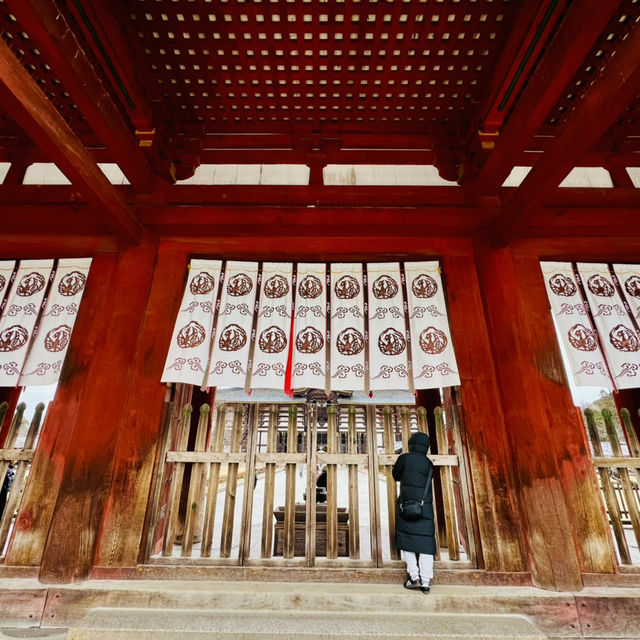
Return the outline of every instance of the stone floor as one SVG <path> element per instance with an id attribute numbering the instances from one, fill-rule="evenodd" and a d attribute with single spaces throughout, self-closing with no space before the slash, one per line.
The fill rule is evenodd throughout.
<path id="1" fill-rule="evenodd" d="M 429 595 L 403 589 L 400 584 L 371 584 L 188 580 L 91 580 L 74 585 L 46 586 L 33 579 L 0 579 L 0 638 L 39 638 L 78 640 L 142 640 L 167 638 L 229 640 L 291 638 L 313 640 L 345 638 L 406 640 L 410 638 L 439 639 L 531 640 L 585 638 L 640 639 L 640 587 L 588 587 L 578 593 L 561 593 L 520 586 L 433 585 Z"/>

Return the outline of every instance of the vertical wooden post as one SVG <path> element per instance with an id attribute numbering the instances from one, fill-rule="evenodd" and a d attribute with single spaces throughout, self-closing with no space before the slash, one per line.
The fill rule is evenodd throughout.
<path id="1" fill-rule="evenodd" d="M 452 338 L 456 351 L 461 382 L 462 405 L 464 409 L 461 421 L 464 428 L 469 459 L 469 466 L 474 489 L 479 531 L 478 564 L 489 571 L 508 572 L 522 571 L 526 568 L 520 530 L 514 477 L 511 471 L 505 422 L 500 405 L 500 397 L 492 350 L 483 308 L 483 299 L 472 254 L 466 255 L 445 255 L 443 260 L 446 279 Z"/>
<path id="2" fill-rule="evenodd" d="M 262 526 L 262 537 L 261 558 L 268 558 L 272 556 L 273 533 L 273 516 L 275 483 L 276 463 L 266 463 Z M 277 405 L 271 405 L 269 412 L 269 419 L 267 435 L 267 453 L 275 453 L 277 444 L 278 420 L 278 409 Z"/>
<path id="3" fill-rule="evenodd" d="M 234 524 L 234 519 L 238 478 L 238 470 L 239 464 L 231 461 L 228 465 L 222 531 L 221 535 L 220 554 L 221 558 L 230 558 L 231 552 Z M 230 453 L 238 453 L 240 450 L 243 422 L 244 405 L 236 405 L 232 430 L 230 448 Z"/>
<path id="4" fill-rule="evenodd" d="M 105 389 L 90 401 L 84 399 L 90 374 L 98 378 L 102 348 L 106 342 L 116 289 L 114 282 L 118 264 L 118 256 L 104 254 L 94 257 L 83 298 L 55 398 L 48 411 L 34 458 L 6 560 L 7 564 L 18 566 L 36 566 L 40 565 L 67 462 L 78 456 L 82 456 L 80 442 L 72 447 L 76 421 L 82 405 L 95 402 L 95 413 L 101 413 L 105 399 L 112 394 Z M 87 549 L 82 550 L 83 558 L 79 559 L 77 549 L 67 556 L 60 549 L 60 574 L 43 576 L 44 579 L 59 582 L 68 582 L 73 577 L 87 577 L 90 561 L 87 557 Z M 85 524 L 71 524 L 77 521 L 77 516 L 71 517 L 68 526 L 74 526 L 68 535 L 72 545 L 78 545 L 78 531 L 90 526 L 89 518 L 84 514 Z M 90 500 L 92 491 L 79 482 L 76 494 Z M 110 444 L 98 456 L 100 467 L 108 460 Z M 106 430 L 112 437 L 111 424 L 92 427 Z M 66 491 L 72 491 L 71 483 L 66 479 Z M 61 520 L 58 525 L 64 530 L 65 526 Z"/>
<path id="5" fill-rule="evenodd" d="M 349 484 L 349 556 L 356 559 L 360 558 L 359 512 L 358 470 L 358 464 L 348 464 Z M 357 446 L 356 411 L 355 406 L 351 405 L 348 409 L 348 454 L 358 454 Z"/>
<path id="6" fill-rule="evenodd" d="M 536 446 L 541 455 L 551 452 L 557 465 L 557 474 L 567 506 L 572 536 L 566 539 L 572 543 L 577 540 L 577 553 L 581 571 L 588 573 L 612 573 L 617 571 L 617 562 L 611 540 L 608 522 L 602 503 L 584 427 L 576 412 L 565 375 L 538 256 L 516 254 L 514 264 L 519 287 L 518 292 L 529 331 L 528 348 L 531 357 L 527 371 L 531 376 L 531 383 L 537 382 L 539 393 L 530 393 L 528 378 L 525 387 L 518 386 L 521 395 L 534 402 L 537 413 L 531 412 L 538 426 L 542 423 L 548 426 L 549 447 L 541 447 L 542 442 L 538 438 Z M 514 378 L 516 371 L 512 369 L 510 375 Z M 515 395 L 505 396 L 515 400 Z M 541 401 L 536 403 L 536 395 Z"/>
<path id="7" fill-rule="evenodd" d="M 400 552 L 395 546 L 395 515 L 397 495 L 397 491 L 396 482 L 392 475 L 392 466 L 389 465 L 385 467 L 387 498 L 387 503 L 386 507 L 388 512 L 390 553 L 392 559 L 400 559 Z M 386 454 L 395 454 L 395 440 L 392 421 L 392 408 L 386 405 L 383 410 L 384 443 Z"/>
<path id="8" fill-rule="evenodd" d="M 335 463 L 327 464 L 327 495 L 326 518 L 327 539 L 326 556 L 329 559 L 334 559 L 338 557 L 337 522 L 337 466 Z M 333 405 L 328 405 L 327 410 L 328 421 L 327 424 L 327 454 L 337 454 L 337 408 Z"/>
<path id="9" fill-rule="evenodd" d="M 153 279 L 140 294 L 142 304 L 146 307 L 142 321 L 139 349 L 126 352 L 130 372 L 129 385 L 121 392 L 126 402 L 123 416 L 116 434 L 116 445 L 114 471 L 108 495 L 95 561 L 95 566 L 135 566 L 141 555 L 142 538 L 156 452 L 162 427 L 161 420 L 166 385 L 160 382 L 167 350 L 181 298 L 188 259 L 183 249 L 170 246 L 160 246 L 157 253 L 152 255 Z M 130 329 L 133 318 L 129 318 L 125 327 Z M 135 296 L 133 288 L 129 294 L 129 301 Z M 99 412 L 100 401 L 94 401 Z"/>
<path id="10" fill-rule="evenodd" d="M 285 511 L 283 545 L 283 557 L 289 559 L 294 557 L 295 545 L 295 506 L 296 464 L 290 463 L 285 464 L 286 483 L 285 498 Z M 287 453 L 297 453 L 297 407 L 293 404 L 289 406 L 287 444 L 286 449 Z"/>

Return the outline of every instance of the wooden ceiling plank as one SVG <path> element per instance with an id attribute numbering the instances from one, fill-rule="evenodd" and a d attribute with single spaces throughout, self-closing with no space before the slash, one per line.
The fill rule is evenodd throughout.
<path id="1" fill-rule="evenodd" d="M 125 241 L 137 243 L 141 240 L 143 228 L 131 210 L 120 196 L 116 188 L 110 183 L 69 126 L 20 63 L 4 40 L 0 40 L 0 96 L 2 105 L 37 145 L 41 147 L 77 188 L 81 190 L 90 201 L 98 206 L 107 224 Z"/>
<path id="2" fill-rule="evenodd" d="M 476 177 L 465 186 L 471 196 L 492 194 L 497 191 L 519 160 L 534 136 L 580 66 L 616 10 L 618 4 L 599 0 L 580 0 L 573 3 L 549 46 L 500 133 L 494 148 Z"/>
<path id="3" fill-rule="evenodd" d="M 31 39 L 76 102 L 82 113 L 128 179 L 139 191 L 151 192 L 155 179 L 153 173 L 129 126 L 122 117 L 117 105 L 102 84 L 89 59 L 74 34 L 73 30 L 51 0 L 6 0 L 7 4 Z"/>
<path id="4" fill-rule="evenodd" d="M 583 98 L 548 148 L 543 157 L 532 169 L 503 209 L 496 221 L 491 225 L 490 232 L 495 245 L 504 246 L 512 240 L 514 227 L 519 220 L 526 221 L 528 214 L 537 209 L 549 198 L 550 193 L 576 165 L 577 160 L 600 138 L 640 92 L 640 25 L 637 25 L 610 58 Z"/>

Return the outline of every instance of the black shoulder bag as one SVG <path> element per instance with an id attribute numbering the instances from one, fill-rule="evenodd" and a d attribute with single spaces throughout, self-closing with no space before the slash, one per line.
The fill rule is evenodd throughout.
<path id="1" fill-rule="evenodd" d="M 404 520 L 411 521 L 419 520 L 422 516 L 422 509 L 432 480 L 433 466 L 432 466 L 429 471 L 424 491 L 420 501 L 412 500 L 404 500 L 399 502 L 399 507 L 400 513 Z"/>

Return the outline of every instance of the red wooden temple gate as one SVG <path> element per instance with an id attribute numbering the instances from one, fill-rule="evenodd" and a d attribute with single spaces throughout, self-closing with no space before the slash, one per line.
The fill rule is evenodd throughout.
<path id="1" fill-rule="evenodd" d="M 341 2 L 324 4 L 239 2 L 55 2 L 51 0 L 6 0 L 2 3 L 0 160 L 9 166 L 0 190 L 0 249 L 3 259 L 93 257 L 90 276 L 54 402 L 47 413 L 3 567 L 8 576 L 31 567 L 43 582 L 66 582 L 96 576 L 131 576 L 146 558 L 149 511 L 167 390 L 160 378 L 190 258 L 337 262 L 440 259 L 446 283 L 450 326 L 460 371 L 459 408 L 473 497 L 477 568 L 490 581 L 529 581 L 544 588 L 577 590 L 604 575 L 613 581 L 620 572 L 584 428 L 572 404 L 539 264 L 541 260 L 638 262 L 640 239 L 637 217 L 638 119 L 640 40 L 636 2 L 511 2 L 377 3 Z M 309 185 L 175 184 L 203 165 L 300 164 L 309 166 Z M 434 185 L 323 185 L 323 168 L 332 165 L 433 165 L 447 182 Z M 605 167 L 611 188 L 557 187 L 574 167 Z M 53 161 L 71 181 L 71 185 L 25 185 L 27 167 Z M 116 163 L 131 184 L 112 185 L 98 164 Z M 518 187 L 502 186 L 515 166 L 534 167 Z M 634 410 L 640 403 L 634 389 L 619 402 Z M 15 405 L 15 392 L 2 391 Z"/>

